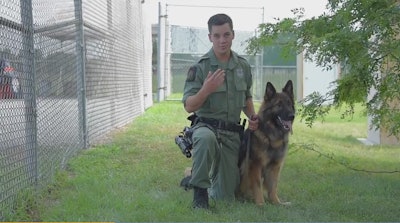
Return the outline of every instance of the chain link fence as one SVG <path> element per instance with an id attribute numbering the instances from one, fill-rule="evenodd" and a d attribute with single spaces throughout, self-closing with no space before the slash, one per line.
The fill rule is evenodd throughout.
<path id="1" fill-rule="evenodd" d="M 209 51 L 212 46 L 208 38 L 208 30 L 205 23 L 203 28 L 170 24 L 171 17 L 179 17 L 175 14 L 164 15 L 161 8 L 159 25 L 162 27 L 158 29 L 161 42 L 159 52 L 162 56 L 163 60 L 160 67 L 159 77 L 158 99 L 162 100 L 166 99 L 171 100 L 181 100 L 187 73 L 191 65 L 197 63 L 202 55 Z M 272 82 L 277 89 L 281 89 L 290 78 L 293 82 L 295 87 L 294 92 L 297 92 L 297 78 L 296 55 L 293 54 L 290 58 L 286 59 L 281 56 L 281 49 L 277 46 L 265 47 L 263 52 L 256 55 L 248 55 L 246 51 L 247 44 L 247 40 L 256 35 L 255 31 L 248 31 L 235 29 L 235 38 L 232 44 L 232 49 L 240 55 L 246 58 L 249 62 L 252 68 L 253 80 L 253 100 L 258 101 L 263 100 L 266 84 L 268 81 Z M 194 14 L 201 9 L 205 9 L 216 10 L 215 7 L 207 6 L 173 5 L 168 5 L 170 10 L 177 7 L 184 8 L 185 13 L 189 12 Z M 252 8 L 245 11 L 249 13 L 257 14 L 258 10 Z M 222 10 L 228 14 L 236 12 L 234 7 L 229 12 L 229 8 Z"/>
<path id="2" fill-rule="evenodd" d="M 64 167 L 68 160 L 80 150 L 101 142 L 113 130 L 130 122 L 153 104 L 152 93 L 151 57 L 152 49 L 151 38 L 151 28 L 144 23 L 141 0 L 123 0 L 119 1 L 105 0 L 9 0 L 0 2 L 0 139 L 0 220 L 4 218 L 4 211 L 13 207 L 19 194 L 26 189 L 39 188 L 51 182 L 57 170 Z"/>
<path id="3" fill-rule="evenodd" d="M 171 78 L 164 78 L 169 81 L 166 85 L 169 93 L 168 100 L 181 100 L 183 92 L 183 87 L 186 79 L 186 75 L 190 67 L 199 61 L 200 57 L 204 55 L 211 47 L 210 43 L 206 42 L 207 38 L 208 30 L 199 28 L 189 27 L 170 26 L 170 28 L 171 36 L 170 50 L 166 52 L 165 58 L 168 58 L 166 65 L 168 68 L 165 74 Z M 292 79 L 295 88 L 293 92 L 297 93 L 297 72 L 295 56 L 288 61 L 282 58 L 276 61 L 276 57 L 279 57 L 280 51 L 273 52 L 272 57 L 269 51 L 254 55 L 249 55 L 245 53 L 246 40 L 252 37 L 254 33 L 239 30 L 235 32 L 235 39 L 233 43 L 232 49 L 248 60 L 252 68 L 253 80 L 253 99 L 256 101 L 262 101 L 264 96 L 267 81 L 273 83 L 277 90 L 282 89 L 288 80 Z"/>

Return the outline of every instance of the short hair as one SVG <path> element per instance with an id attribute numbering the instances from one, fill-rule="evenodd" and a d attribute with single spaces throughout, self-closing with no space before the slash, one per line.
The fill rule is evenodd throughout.
<path id="1" fill-rule="evenodd" d="M 233 31 L 233 24 L 232 20 L 228 15 L 221 13 L 220 14 L 216 14 L 210 17 L 208 21 L 208 29 L 211 34 L 212 25 L 213 26 L 218 25 L 216 26 L 222 25 L 226 23 L 228 23 L 232 31 Z"/>

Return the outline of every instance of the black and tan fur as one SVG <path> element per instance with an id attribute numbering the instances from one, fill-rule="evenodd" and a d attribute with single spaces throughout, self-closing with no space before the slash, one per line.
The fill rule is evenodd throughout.
<path id="1" fill-rule="evenodd" d="M 289 135 L 292 131 L 292 125 L 295 115 L 293 84 L 290 79 L 281 92 L 277 92 L 272 84 L 269 81 L 266 86 L 264 98 L 258 113 L 259 119 L 259 128 L 255 131 L 246 130 L 244 139 L 241 147 L 239 165 L 241 173 L 241 178 L 239 195 L 240 197 L 253 200 L 258 205 L 263 205 L 266 197 L 272 204 L 290 204 L 281 201 L 277 194 L 279 177 L 288 148 L 289 139 Z"/>

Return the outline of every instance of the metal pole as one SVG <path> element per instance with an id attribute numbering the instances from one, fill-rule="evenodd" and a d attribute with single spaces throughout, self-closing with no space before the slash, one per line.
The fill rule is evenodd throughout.
<path id="1" fill-rule="evenodd" d="M 22 27 L 21 33 L 23 40 L 23 50 L 21 54 L 21 59 L 23 66 L 22 86 L 27 86 L 24 88 L 23 94 L 25 106 L 25 135 L 27 150 L 33 152 L 28 154 L 32 154 L 31 164 L 28 163 L 28 170 L 34 177 L 34 185 L 37 186 L 39 174 L 38 171 L 38 166 L 39 158 L 38 160 L 37 127 L 37 110 L 36 97 L 35 67 L 34 60 L 35 56 L 34 47 L 33 13 L 32 4 L 32 0 L 20 0 L 20 6 Z M 27 159 L 29 163 L 31 159 Z"/>
<path id="2" fill-rule="evenodd" d="M 162 13 L 161 3 L 159 1 L 159 8 L 158 27 L 158 31 L 157 52 L 157 72 L 158 86 L 157 93 L 158 91 L 157 98 L 158 102 L 164 100 L 165 92 L 164 93 L 165 87 L 164 88 L 165 69 L 165 32 L 164 34 L 165 28 L 165 20 L 163 23 L 163 18 L 165 17 Z"/>
<path id="3" fill-rule="evenodd" d="M 87 125 L 86 90 L 86 80 L 85 59 L 86 51 L 85 47 L 84 30 L 84 25 L 82 7 L 82 0 L 74 0 L 75 11 L 76 25 L 76 33 L 77 31 L 76 38 L 76 64 L 77 86 L 77 90 L 78 94 L 77 96 L 80 121 L 80 128 L 82 136 L 81 139 L 83 143 L 83 148 L 87 149 L 89 145 Z"/>
<path id="4" fill-rule="evenodd" d="M 260 54 L 260 67 L 259 72 L 260 70 L 260 76 L 259 76 L 261 79 L 261 81 L 264 76 L 264 48 L 266 47 L 262 46 Z M 265 20 L 264 15 L 265 17 L 264 11 L 264 7 L 262 7 L 262 21 L 260 22 L 264 23 L 264 18 Z M 259 91 L 260 93 L 264 91 L 264 86 L 263 84 L 260 91 Z M 262 100 L 262 98 L 259 99 Z M 262 93 L 261 95 L 263 95 Z"/>
<path id="5" fill-rule="evenodd" d="M 110 111 L 111 115 L 110 120 L 111 126 L 115 126 L 117 118 L 115 114 L 117 113 L 116 108 L 116 98 L 118 98 L 118 92 L 116 90 L 111 93 L 112 95 L 109 101 L 110 107 Z M 113 23 L 112 4 L 112 0 L 107 0 L 107 31 L 110 33 L 114 33 L 113 30 Z M 115 66 L 110 66 L 112 70 L 111 74 L 106 74 L 108 75 L 112 78 L 113 82 L 114 89 L 118 89 L 117 73 L 117 66 L 113 65 Z M 109 51 L 112 56 L 109 58 L 115 58 L 115 46 L 116 42 L 110 44 L 110 51 Z M 108 59 L 108 63 L 112 64 L 116 64 L 115 63 L 112 59 Z"/>

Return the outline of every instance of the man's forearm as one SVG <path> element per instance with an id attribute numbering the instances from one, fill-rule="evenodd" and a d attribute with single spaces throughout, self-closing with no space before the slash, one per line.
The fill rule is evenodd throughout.
<path id="1" fill-rule="evenodd" d="M 197 111 L 203 104 L 206 100 L 209 94 L 206 93 L 202 88 L 194 95 L 190 96 L 186 99 L 184 107 L 187 112 L 189 113 Z"/>
<path id="2" fill-rule="evenodd" d="M 253 102 L 251 97 L 250 97 L 246 99 L 246 106 L 244 110 L 244 112 L 248 118 L 251 118 L 251 116 L 256 114 L 255 111 Z"/>

